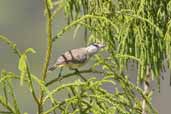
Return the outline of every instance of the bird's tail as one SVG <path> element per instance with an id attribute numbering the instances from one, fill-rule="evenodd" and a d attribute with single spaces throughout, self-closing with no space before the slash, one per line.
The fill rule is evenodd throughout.
<path id="1" fill-rule="evenodd" d="M 48 70 L 48 71 L 52 71 L 56 69 L 57 67 L 56 63 L 55 65 L 49 67 Z"/>

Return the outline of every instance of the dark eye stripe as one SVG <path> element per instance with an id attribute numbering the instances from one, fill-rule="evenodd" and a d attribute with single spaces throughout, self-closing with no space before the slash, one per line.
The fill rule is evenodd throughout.
<path id="1" fill-rule="evenodd" d="M 91 44 L 94 46 L 98 48 L 99 48 L 99 45 L 95 44 Z"/>

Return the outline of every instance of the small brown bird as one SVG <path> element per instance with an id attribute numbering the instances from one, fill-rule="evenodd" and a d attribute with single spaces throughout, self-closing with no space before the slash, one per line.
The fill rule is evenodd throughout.
<path id="1" fill-rule="evenodd" d="M 65 67 L 65 66 L 70 68 L 71 69 L 76 69 L 83 65 L 88 61 L 90 57 L 97 53 L 100 49 L 104 47 L 104 45 L 103 44 L 95 43 L 93 44 L 92 44 L 86 47 L 75 49 L 70 50 L 66 52 L 57 58 L 57 60 L 55 64 L 49 68 L 49 71 L 53 71 L 54 70 L 58 67 L 60 68 Z"/>

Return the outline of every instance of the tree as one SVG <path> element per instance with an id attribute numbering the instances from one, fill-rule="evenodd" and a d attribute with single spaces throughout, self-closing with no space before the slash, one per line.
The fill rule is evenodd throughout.
<path id="1" fill-rule="evenodd" d="M 171 9 L 170 10 L 171 1 L 167 0 L 162 1 L 160 0 L 142 0 L 138 1 L 132 0 L 127 1 L 123 0 L 118 1 L 116 0 L 62 0 L 56 1 L 48 0 L 44 0 L 46 18 L 47 16 L 48 44 L 41 77 L 35 76 L 30 70 L 27 56 L 28 52 L 34 53 L 34 51 L 31 47 L 22 53 L 17 49 L 15 44 L 4 36 L 0 36 L 0 41 L 2 41 L 9 45 L 19 57 L 19 65 L 18 67 L 21 73 L 19 77 L 14 73 L 2 71 L 0 81 L 4 88 L 3 91 L 5 95 L 0 97 L 0 104 L 4 106 L 10 113 L 20 114 L 20 109 L 17 104 L 12 86 L 10 80 L 19 79 L 22 85 L 23 83 L 27 83 L 31 93 L 38 107 L 38 114 L 61 113 L 67 113 L 77 114 L 89 113 L 102 114 L 100 113 L 109 114 L 119 113 L 124 114 L 153 114 L 158 112 L 153 107 L 151 103 L 152 93 L 150 89 L 150 83 L 151 79 L 155 79 L 160 87 L 160 72 L 167 66 L 163 64 L 164 60 L 168 60 L 168 67 L 171 68 L 170 51 L 170 44 L 171 40 L 170 33 L 171 23 L 170 19 Z M 93 75 L 93 78 L 85 79 L 81 81 L 79 79 L 72 83 L 66 83 L 58 86 L 51 90 L 47 87 L 60 80 L 56 78 L 51 81 L 47 82 L 47 69 L 49 64 L 53 42 L 58 41 L 66 31 L 75 27 L 74 36 L 80 27 L 85 29 L 85 43 L 87 44 L 93 42 L 103 42 L 107 47 L 103 50 L 104 54 L 98 54 L 94 60 L 96 64 L 92 68 L 77 72 L 71 73 L 61 76 L 60 81 L 71 76 L 84 76 L 84 73 L 89 73 L 89 75 Z M 55 36 L 52 36 L 52 23 L 56 16 L 60 11 L 64 11 L 68 24 L 58 31 Z M 137 67 L 137 84 L 132 83 L 124 72 L 128 66 L 126 65 L 131 62 L 133 62 Z M 69 95 L 61 99 L 57 99 L 54 97 L 62 91 L 64 91 Z M 38 96 L 33 83 L 37 83 L 40 87 L 40 93 Z M 47 109 L 43 108 L 45 104 L 47 104 L 50 99 L 52 106 Z M 105 88 L 105 84 L 111 84 L 112 92 Z M 7 95 L 6 88 L 10 88 L 11 97 Z M 96 79 L 94 75 L 104 76 L 100 79 Z M 13 98 L 13 106 L 10 102 L 8 97 Z M 142 83 L 144 85 L 144 89 L 140 88 Z"/>

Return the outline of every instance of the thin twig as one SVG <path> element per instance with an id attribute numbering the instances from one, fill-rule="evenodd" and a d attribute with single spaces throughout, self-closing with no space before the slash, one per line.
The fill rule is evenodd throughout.
<path id="1" fill-rule="evenodd" d="M 21 113 L 18 106 L 15 94 L 14 95 L 14 90 L 11 82 L 10 82 L 8 79 L 7 84 L 9 88 L 10 92 L 9 95 L 10 93 L 13 101 L 13 103 L 14 107 L 17 114 L 21 114 Z"/>
<path id="2" fill-rule="evenodd" d="M 33 88 L 33 83 L 31 75 L 28 64 L 27 63 L 26 70 L 27 68 L 28 77 L 29 81 L 28 79 L 31 89 L 31 92 L 33 97 L 37 104 L 39 104 L 38 98 L 37 98 L 34 87 Z"/>
<path id="3" fill-rule="evenodd" d="M 44 0 L 46 13 L 47 17 L 47 21 L 48 33 L 48 46 L 46 52 L 45 62 L 43 66 L 42 76 L 42 80 L 45 82 L 46 81 L 47 73 L 48 65 L 50 60 L 52 47 L 52 21 L 51 16 L 52 18 L 51 14 L 51 10 L 50 7 L 48 3 L 48 0 Z M 43 111 L 43 104 L 42 104 L 44 93 L 42 88 L 40 87 L 41 88 L 40 95 L 40 100 L 38 106 L 38 114 L 41 114 Z"/>
<path id="4" fill-rule="evenodd" d="M 14 43 L 6 37 L 1 35 L 0 36 L 0 40 L 1 40 L 9 46 L 15 53 L 19 58 L 21 57 L 21 53 L 19 49 L 17 48 L 15 43 Z M 36 96 L 35 89 L 34 89 L 32 80 L 31 75 L 29 68 L 28 62 L 27 64 L 26 62 L 26 66 L 27 70 L 26 68 L 29 80 L 29 83 L 31 88 L 31 92 L 33 97 L 37 104 L 39 104 L 38 98 Z M 18 79 L 19 78 L 14 76 L 14 78 Z"/>
<path id="5" fill-rule="evenodd" d="M 6 104 L 8 104 L 8 97 L 7 93 L 6 82 L 3 82 L 3 84 L 4 88 L 3 86 L 5 100 Z"/>
<path id="6" fill-rule="evenodd" d="M 86 82 L 88 80 L 82 76 L 78 69 L 74 69 L 76 74 L 79 76 L 80 76 L 80 78 Z"/>
<path id="7" fill-rule="evenodd" d="M 3 99 L 0 98 L 0 104 L 8 110 L 14 114 L 17 113 L 15 111 L 10 104 L 6 104 L 3 100 Z"/>
<path id="8" fill-rule="evenodd" d="M 74 69 L 76 74 L 79 76 L 80 76 L 81 79 L 86 82 L 87 82 L 87 79 L 83 77 L 78 69 Z M 97 104 L 99 105 L 100 108 L 104 109 L 100 102 L 98 101 L 98 99 L 96 99 Z M 81 104 L 79 104 L 80 113 L 83 113 L 82 109 Z M 90 90 L 92 93 L 95 94 L 95 90 L 90 88 Z M 80 99 L 77 99 L 80 100 Z M 79 102 L 80 103 L 80 102 Z"/>
<path id="9" fill-rule="evenodd" d="M 71 103 L 71 107 L 73 111 L 76 109 L 76 108 L 72 102 Z M 72 87 L 70 87 L 71 91 L 74 96 L 76 96 L 75 92 Z M 70 93 L 68 93 L 68 97 L 71 98 L 72 97 Z"/>
<path id="10" fill-rule="evenodd" d="M 76 75 L 76 72 L 72 72 L 74 73 L 70 73 L 65 75 L 60 76 L 60 78 L 58 78 L 58 77 L 46 83 L 45 85 L 48 86 L 56 82 L 64 79 L 72 76 Z M 90 69 L 86 70 L 83 70 L 78 72 L 82 74 L 83 73 L 101 73 L 99 74 L 103 73 L 103 72 L 95 70 Z"/>

